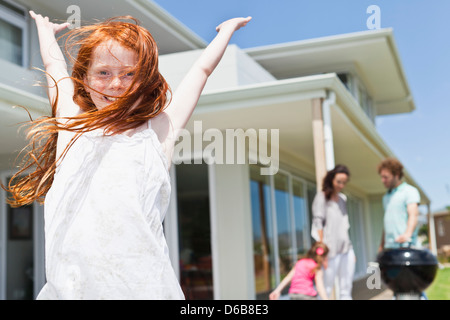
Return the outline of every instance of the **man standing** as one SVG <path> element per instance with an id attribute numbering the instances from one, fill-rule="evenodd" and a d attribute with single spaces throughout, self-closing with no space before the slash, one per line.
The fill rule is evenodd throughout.
<path id="1" fill-rule="evenodd" d="M 417 241 L 417 225 L 419 212 L 418 207 L 420 200 L 420 194 L 416 188 L 406 183 L 401 181 L 403 174 L 403 165 L 397 159 L 387 158 L 378 165 L 378 172 L 384 185 L 389 190 L 383 197 L 383 206 L 385 211 L 384 216 L 384 228 L 379 250 L 380 251 L 386 248 L 394 248 L 405 247 L 410 244 L 415 245 Z"/>

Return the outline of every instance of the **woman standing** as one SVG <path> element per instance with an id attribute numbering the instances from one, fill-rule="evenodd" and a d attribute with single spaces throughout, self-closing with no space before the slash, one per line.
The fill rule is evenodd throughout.
<path id="1" fill-rule="evenodd" d="M 337 276 L 339 280 L 339 298 L 343 300 L 351 300 L 352 285 L 355 268 L 355 257 L 348 231 L 350 228 L 345 195 L 341 193 L 349 179 L 350 173 L 347 167 L 343 165 L 338 165 L 333 169 L 328 171 L 323 181 L 322 191 L 315 196 L 312 206 L 313 217 L 312 226 L 312 237 L 317 241 L 323 242 L 329 247 L 328 262 L 328 268 L 324 270 L 324 283 L 328 296 L 331 296 L 335 278 Z"/>

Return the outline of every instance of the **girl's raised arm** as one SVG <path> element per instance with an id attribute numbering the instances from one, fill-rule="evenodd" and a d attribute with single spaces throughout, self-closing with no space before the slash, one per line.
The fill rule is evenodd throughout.
<path id="1" fill-rule="evenodd" d="M 236 18 L 228 20 L 219 25 L 216 29 L 218 33 L 214 39 L 204 50 L 201 55 L 188 72 L 175 91 L 170 104 L 162 115 L 152 120 L 152 125 L 164 146 L 169 159 L 171 158 L 171 152 L 179 131 L 185 127 L 199 99 L 208 78 L 212 73 L 222 58 L 230 40 L 234 32 L 247 24 L 251 20 L 251 16 L 246 18 Z"/>
<path id="2" fill-rule="evenodd" d="M 190 117 L 196 105 L 208 78 L 217 66 L 221 59 L 234 32 L 247 24 L 251 20 L 251 16 L 246 18 L 236 18 L 225 21 L 216 28 L 218 34 L 212 42 L 207 47 L 191 68 L 180 84 L 175 92 L 171 103 L 166 111 L 175 129 L 180 129 L 184 128 Z"/>
<path id="3" fill-rule="evenodd" d="M 64 56 L 56 40 L 55 35 L 69 26 L 69 23 L 58 24 L 50 22 L 48 17 L 45 17 L 30 10 L 30 15 L 35 21 L 38 33 L 41 55 L 45 69 L 48 86 L 48 92 L 50 103 L 54 102 L 58 93 L 58 101 L 56 113 L 56 117 L 70 117 L 79 114 L 80 110 L 78 106 L 73 101 L 74 86 L 72 81 L 69 77 Z M 55 85 L 55 81 L 58 86 L 58 92 Z"/>

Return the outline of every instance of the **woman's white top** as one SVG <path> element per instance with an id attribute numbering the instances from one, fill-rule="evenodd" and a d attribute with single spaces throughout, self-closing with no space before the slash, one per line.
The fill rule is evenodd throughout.
<path id="1" fill-rule="evenodd" d="M 168 163 L 156 134 L 151 128 L 149 120 L 149 128 L 130 137 L 122 134 L 116 135 L 107 135 L 100 129 L 85 133 L 76 140 L 56 170 L 52 186 L 46 195 L 45 204 L 46 274 L 47 282 L 37 298 L 42 299 L 185 299 L 171 264 L 162 225 L 169 203 L 171 190 Z"/>
<path id="2" fill-rule="evenodd" d="M 350 229 L 349 219 L 347 211 L 347 197 L 342 193 L 338 193 L 338 201 L 330 200 L 326 200 L 324 192 L 318 192 L 315 197 L 312 204 L 312 213 L 313 217 L 311 233 L 312 237 L 317 241 L 319 240 L 318 230 L 323 230 L 323 241 L 329 249 L 328 257 L 331 258 L 339 254 L 347 253 L 352 247 L 352 243 L 349 236 L 349 227 Z"/>

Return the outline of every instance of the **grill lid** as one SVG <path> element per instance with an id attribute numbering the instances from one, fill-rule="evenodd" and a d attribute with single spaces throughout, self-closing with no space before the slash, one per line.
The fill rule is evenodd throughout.
<path id="1" fill-rule="evenodd" d="M 387 249 L 379 253 L 377 257 L 377 262 L 382 266 L 413 266 L 434 265 L 438 265 L 438 262 L 435 256 L 428 250 L 422 250 L 410 248 L 398 248 L 394 249 Z"/>

